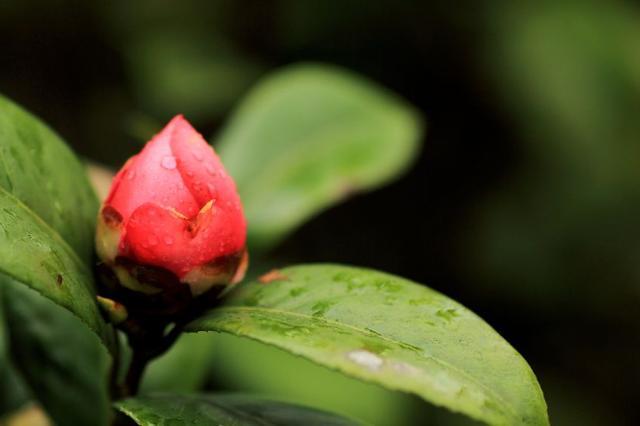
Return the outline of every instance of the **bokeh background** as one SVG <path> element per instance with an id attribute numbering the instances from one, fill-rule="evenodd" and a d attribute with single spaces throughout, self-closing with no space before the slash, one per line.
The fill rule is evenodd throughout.
<path id="1" fill-rule="evenodd" d="M 280 66 L 303 61 L 319 61 L 346 67 L 395 91 L 422 112 L 428 127 L 420 155 L 404 177 L 376 192 L 359 195 L 317 216 L 276 247 L 268 262 L 328 261 L 362 265 L 391 272 L 426 284 L 458 300 L 484 318 L 521 352 L 535 370 L 546 396 L 553 425 L 640 425 L 638 390 L 640 380 L 640 8 L 632 2 L 579 0 L 452 2 L 448 1 L 266 0 L 262 1 L 150 0 L 97 2 L 74 0 L 0 1 L 0 91 L 50 123 L 83 157 L 116 168 L 176 113 L 183 113 L 205 135 L 214 135 L 250 86 Z M 382 424 L 438 423 L 439 417 L 416 400 L 350 381 L 274 350 L 222 339 L 219 364 L 205 379 L 207 388 L 250 389 L 376 419 Z M 265 372 L 261 358 L 279 360 L 279 368 Z"/>

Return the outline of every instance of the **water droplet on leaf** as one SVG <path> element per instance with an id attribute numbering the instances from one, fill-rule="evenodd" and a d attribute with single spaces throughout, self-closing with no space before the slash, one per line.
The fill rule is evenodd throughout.
<path id="1" fill-rule="evenodd" d="M 360 350 L 355 350 L 348 353 L 347 356 L 350 360 L 357 364 L 367 368 L 371 370 L 376 371 L 382 367 L 384 360 L 378 356 L 370 352 L 365 350 L 359 349 Z"/>

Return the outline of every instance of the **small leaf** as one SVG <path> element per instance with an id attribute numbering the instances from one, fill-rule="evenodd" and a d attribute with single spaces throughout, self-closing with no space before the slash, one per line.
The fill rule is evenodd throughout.
<path id="1" fill-rule="evenodd" d="M 85 175 L 83 166 L 57 135 L 37 119 L 4 97 L 0 96 L 0 272 L 12 278 L 11 285 L 26 285 L 75 314 L 103 339 L 104 344 L 109 346 L 109 331 L 96 306 L 93 279 L 88 267 L 92 258 L 95 218 L 98 207 L 97 200 Z"/>
<path id="2" fill-rule="evenodd" d="M 228 126 L 217 139 L 217 146 L 226 168 L 235 179 L 244 204 L 252 244 L 264 248 L 274 244 L 310 217 L 327 208 L 354 192 L 375 188 L 395 177 L 406 168 L 416 153 L 421 133 L 420 117 L 406 103 L 372 83 L 338 68 L 324 65 L 304 65 L 287 68 L 266 79 L 253 89 L 234 114 Z"/>
<path id="3" fill-rule="evenodd" d="M 139 425 L 144 426 L 170 426 L 189 425 L 193 426 L 208 425 L 235 425 L 239 426 L 262 425 L 281 425 L 338 426 L 355 425 L 357 423 L 330 413 L 295 405 L 242 395 L 230 394 L 183 395 L 175 394 L 156 394 L 129 399 L 115 403 L 117 409 L 127 415 Z"/>
<path id="4" fill-rule="evenodd" d="M 377 383 L 388 388 L 413 393 L 432 403 L 493 425 L 548 425 L 546 404 L 534 374 L 521 356 L 485 322 L 461 305 L 428 288 L 398 277 L 371 270 L 334 265 L 306 265 L 280 270 L 281 278 L 265 284 L 258 281 L 240 285 L 228 298 L 225 304 L 190 325 L 189 331 L 219 331 L 247 337 L 276 346 L 353 377 Z"/>
<path id="5" fill-rule="evenodd" d="M 110 418 L 110 409 L 107 391 L 107 376 L 109 364 L 108 354 L 97 338 L 78 318 L 32 290 L 3 278 L 0 284 L 0 289 L 3 293 L 3 306 L 9 326 L 7 332 L 10 339 L 12 361 L 19 370 L 29 388 L 54 421 L 61 425 L 108 425 Z"/>

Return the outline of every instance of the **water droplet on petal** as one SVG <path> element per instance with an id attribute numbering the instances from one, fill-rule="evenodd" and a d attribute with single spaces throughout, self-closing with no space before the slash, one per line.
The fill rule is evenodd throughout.
<path id="1" fill-rule="evenodd" d="M 164 243 L 167 245 L 172 245 L 174 241 L 173 242 L 173 238 L 169 236 L 165 236 L 163 239 Z"/>
<path id="2" fill-rule="evenodd" d="M 198 150 L 193 150 L 192 153 L 194 157 L 197 161 L 202 161 L 204 157 L 202 153 Z"/>
<path id="3" fill-rule="evenodd" d="M 211 183 L 207 183 L 207 188 L 208 188 L 210 193 L 213 194 L 215 191 L 215 186 Z"/>
<path id="4" fill-rule="evenodd" d="M 205 168 L 208 173 L 213 176 L 216 176 L 217 174 L 216 170 L 212 164 L 206 164 Z"/>
<path id="5" fill-rule="evenodd" d="M 187 172 L 186 170 L 186 175 L 189 177 L 193 177 L 194 175 L 194 173 L 192 171 L 188 170 Z"/>
<path id="6" fill-rule="evenodd" d="M 153 246 L 157 245 L 158 241 L 158 239 L 154 236 L 153 235 L 149 237 L 148 241 L 149 245 Z"/>
<path id="7" fill-rule="evenodd" d="M 128 180 L 133 180 L 136 174 L 135 170 L 128 170 L 125 175 L 125 178 Z"/>
<path id="8" fill-rule="evenodd" d="M 162 158 L 161 162 L 161 166 L 166 169 L 171 170 L 175 169 L 176 167 L 176 161 L 175 157 L 171 156 L 166 156 Z"/>

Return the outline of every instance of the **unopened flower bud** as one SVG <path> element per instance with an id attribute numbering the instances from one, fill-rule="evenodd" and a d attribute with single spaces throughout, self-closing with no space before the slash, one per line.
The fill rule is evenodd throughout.
<path id="1" fill-rule="evenodd" d="M 226 172 L 216 153 L 182 116 L 177 116 L 136 155 L 129 160 L 114 178 L 109 194 L 99 213 L 96 237 L 96 250 L 102 262 L 110 269 L 120 285 L 139 294 L 156 295 L 163 292 L 167 294 L 182 293 L 187 287 L 192 297 L 199 296 L 215 286 L 225 286 L 239 281 L 244 274 L 247 263 L 246 248 L 246 224 L 240 200 L 233 180 Z"/>

